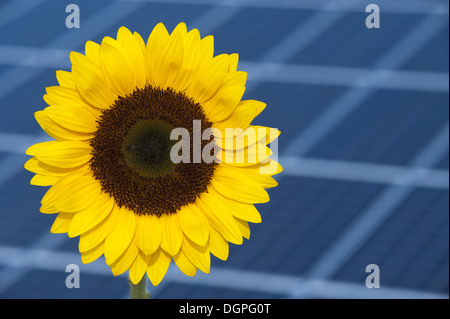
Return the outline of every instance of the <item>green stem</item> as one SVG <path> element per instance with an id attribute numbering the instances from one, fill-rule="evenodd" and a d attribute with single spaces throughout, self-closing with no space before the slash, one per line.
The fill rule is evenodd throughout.
<path id="1" fill-rule="evenodd" d="M 146 278 L 145 274 L 138 284 L 134 285 L 128 276 L 128 283 L 130 287 L 130 298 L 133 299 L 150 299 L 152 295 L 148 292 L 147 287 L 147 276 Z"/>

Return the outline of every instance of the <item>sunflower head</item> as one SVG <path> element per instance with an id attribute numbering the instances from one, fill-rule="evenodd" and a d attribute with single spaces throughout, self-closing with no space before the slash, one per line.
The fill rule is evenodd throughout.
<path id="1" fill-rule="evenodd" d="M 242 100 L 247 77 L 246 73 L 238 70 L 238 54 L 214 56 L 213 36 L 201 38 L 198 30 L 187 31 L 185 23 L 181 23 L 169 34 L 163 24 L 158 24 L 145 43 L 140 35 L 121 26 L 115 38 L 105 37 L 101 44 L 87 41 L 84 54 L 70 52 L 71 71 L 56 71 L 59 86 L 48 87 L 44 98 L 49 106 L 34 114 L 39 124 L 54 140 L 33 145 L 26 152 L 33 157 L 26 162 L 25 168 L 36 174 L 31 181 L 32 185 L 51 186 L 41 201 L 41 213 L 57 215 L 50 231 L 54 233 L 67 233 L 71 237 L 80 236 L 79 248 L 83 262 L 88 263 L 103 255 L 115 276 L 128 270 L 131 281 L 137 284 L 146 272 L 154 286 L 162 280 L 172 259 L 185 275 L 194 276 L 197 270 L 209 272 L 211 254 L 223 260 L 228 258 L 228 243 L 240 244 L 250 236 L 249 223 L 260 223 L 261 217 L 254 205 L 270 200 L 265 189 L 278 185 L 271 176 L 282 171 L 280 165 L 270 158 L 271 152 L 267 145 L 279 136 L 278 130 L 251 125 L 252 120 L 265 108 L 266 104 L 253 100 Z M 180 129 L 186 134 L 173 134 Z"/>

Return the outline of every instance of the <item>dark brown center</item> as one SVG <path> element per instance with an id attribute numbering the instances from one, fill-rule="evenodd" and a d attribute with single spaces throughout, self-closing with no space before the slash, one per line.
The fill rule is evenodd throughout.
<path id="1" fill-rule="evenodd" d="M 196 163 L 192 160 L 193 150 L 193 120 L 200 121 L 202 130 L 212 127 L 201 106 L 183 93 L 177 92 L 171 89 L 163 89 L 147 86 L 142 89 L 137 89 L 130 95 L 118 98 L 111 108 L 103 111 L 98 124 L 98 129 L 90 143 L 93 149 L 90 166 L 95 178 L 100 181 L 103 191 L 111 195 L 120 207 L 124 206 L 139 215 L 144 214 L 161 215 L 175 213 L 182 207 L 195 201 L 207 188 L 214 173 L 216 163 Z M 179 141 L 170 139 L 170 133 L 175 128 L 184 128 L 189 130 L 191 163 L 174 163 L 170 157 L 171 147 Z M 202 148 L 213 140 L 201 140 Z"/>

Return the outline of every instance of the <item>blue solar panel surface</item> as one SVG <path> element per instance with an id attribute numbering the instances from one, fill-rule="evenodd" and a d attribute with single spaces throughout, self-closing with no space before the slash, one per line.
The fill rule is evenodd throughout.
<path id="1" fill-rule="evenodd" d="M 185 21 L 189 29 L 198 28 L 203 36 L 215 34 L 215 54 L 239 52 L 241 60 L 262 67 L 266 63 L 288 66 L 315 66 L 336 78 L 336 72 L 361 71 L 371 79 L 383 59 L 391 53 L 397 62 L 387 63 L 389 76 L 401 75 L 411 79 L 401 86 L 376 86 L 387 78 L 375 78 L 375 84 L 330 83 L 325 76 L 319 84 L 312 74 L 290 75 L 287 80 L 269 76 L 262 81 L 250 81 L 245 98 L 265 101 L 269 105 L 255 123 L 280 128 L 279 153 L 281 163 L 292 157 L 308 159 L 315 169 L 305 173 L 294 165 L 286 165 L 277 188 L 269 190 L 271 201 L 259 207 L 264 223 L 251 225 L 252 237 L 241 246 L 231 245 L 227 262 L 212 258 L 211 275 L 185 278 L 173 267 L 159 287 L 149 287 L 154 298 L 351 298 L 365 295 L 366 265 L 377 264 L 381 269 L 381 292 L 392 298 L 416 297 L 449 298 L 449 189 L 441 179 L 448 179 L 449 159 L 448 151 L 449 89 L 430 89 L 429 79 L 445 79 L 448 84 L 449 56 L 448 2 L 444 1 L 378 1 L 381 11 L 381 29 L 368 29 L 365 25 L 365 4 L 344 1 L 330 6 L 328 1 L 263 0 L 259 1 L 154 0 L 74 1 L 39 0 L 8 0 L 0 2 L 0 105 L 3 115 L 0 120 L 0 298 L 128 298 L 126 276 L 114 277 L 102 260 L 90 265 L 82 265 L 78 252 L 78 239 L 48 233 L 55 216 L 39 214 L 40 201 L 46 189 L 29 185 L 32 174 L 22 169 L 26 159 L 24 148 L 43 135 L 32 114 L 46 106 L 42 98 L 47 86 L 57 85 L 54 70 L 68 68 L 68 55 L 60 67 L 46 57 L 45 50 L 82 51 L 86 40 L 100 41 L 105 36 L 114 36 L 122 24 L 146 38 L 160 20 L 171 30 L 181 21 Z M 340 287 L 338 295 L 324 289 L 295 293 L 297 280 L 322 280 L 331 287 Z M 350 178 L 342 171 L 329 176 L 322 174 L 320 165 L 330 171 L 340 163 L 351 165 L 367 164 L 367 169 Z M 66 5 L 77 3 L 81 13 L 81 29 L 66 29 Z M 65 284 L 67 264 L 78 264 L 81 270 L 80 289 L 68 289 Z M 406 174 L 374 182 L 377 175 L 394 169 Z M 271 291 L 255 278 L 271 278 L 277 283 Z M 16 55 L 24 49 L 30 58 L 23 63 Z M 344 113 L 340 102 L 346 97 L 361 97 L 349 100 Z M 294 152 L 302 147 L 297 140 L 311 143 L 301 152 Z M 408 37 L 416 39 L 414 46 L 402 40 Z M 232 278 L 250 278 L 241 284 Z M 300 41 L 286 44 L 285 40 L 290 38 Z M 340 256 L 334 265 L 333 254 Z M 35 52 L 44 52 L 34 59 Z"/>

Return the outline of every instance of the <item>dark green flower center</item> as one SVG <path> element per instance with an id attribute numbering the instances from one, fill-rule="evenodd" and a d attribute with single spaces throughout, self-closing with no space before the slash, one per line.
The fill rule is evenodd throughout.
<path id="1" fill-rule="evenodd" d="M 170 134 L 173 129 L 172 126 L 159 120 L 141 120 L 131 127 L 128 133 L 125 137 L 122 146 L 122 151 L 128 165 L 141 175 L 147 177 L 152 177 L 163 176 L 171 173 L 176 165 L 170 160 L 170 151 L 172 147 L 177 141 L 170 141 Z"/>

